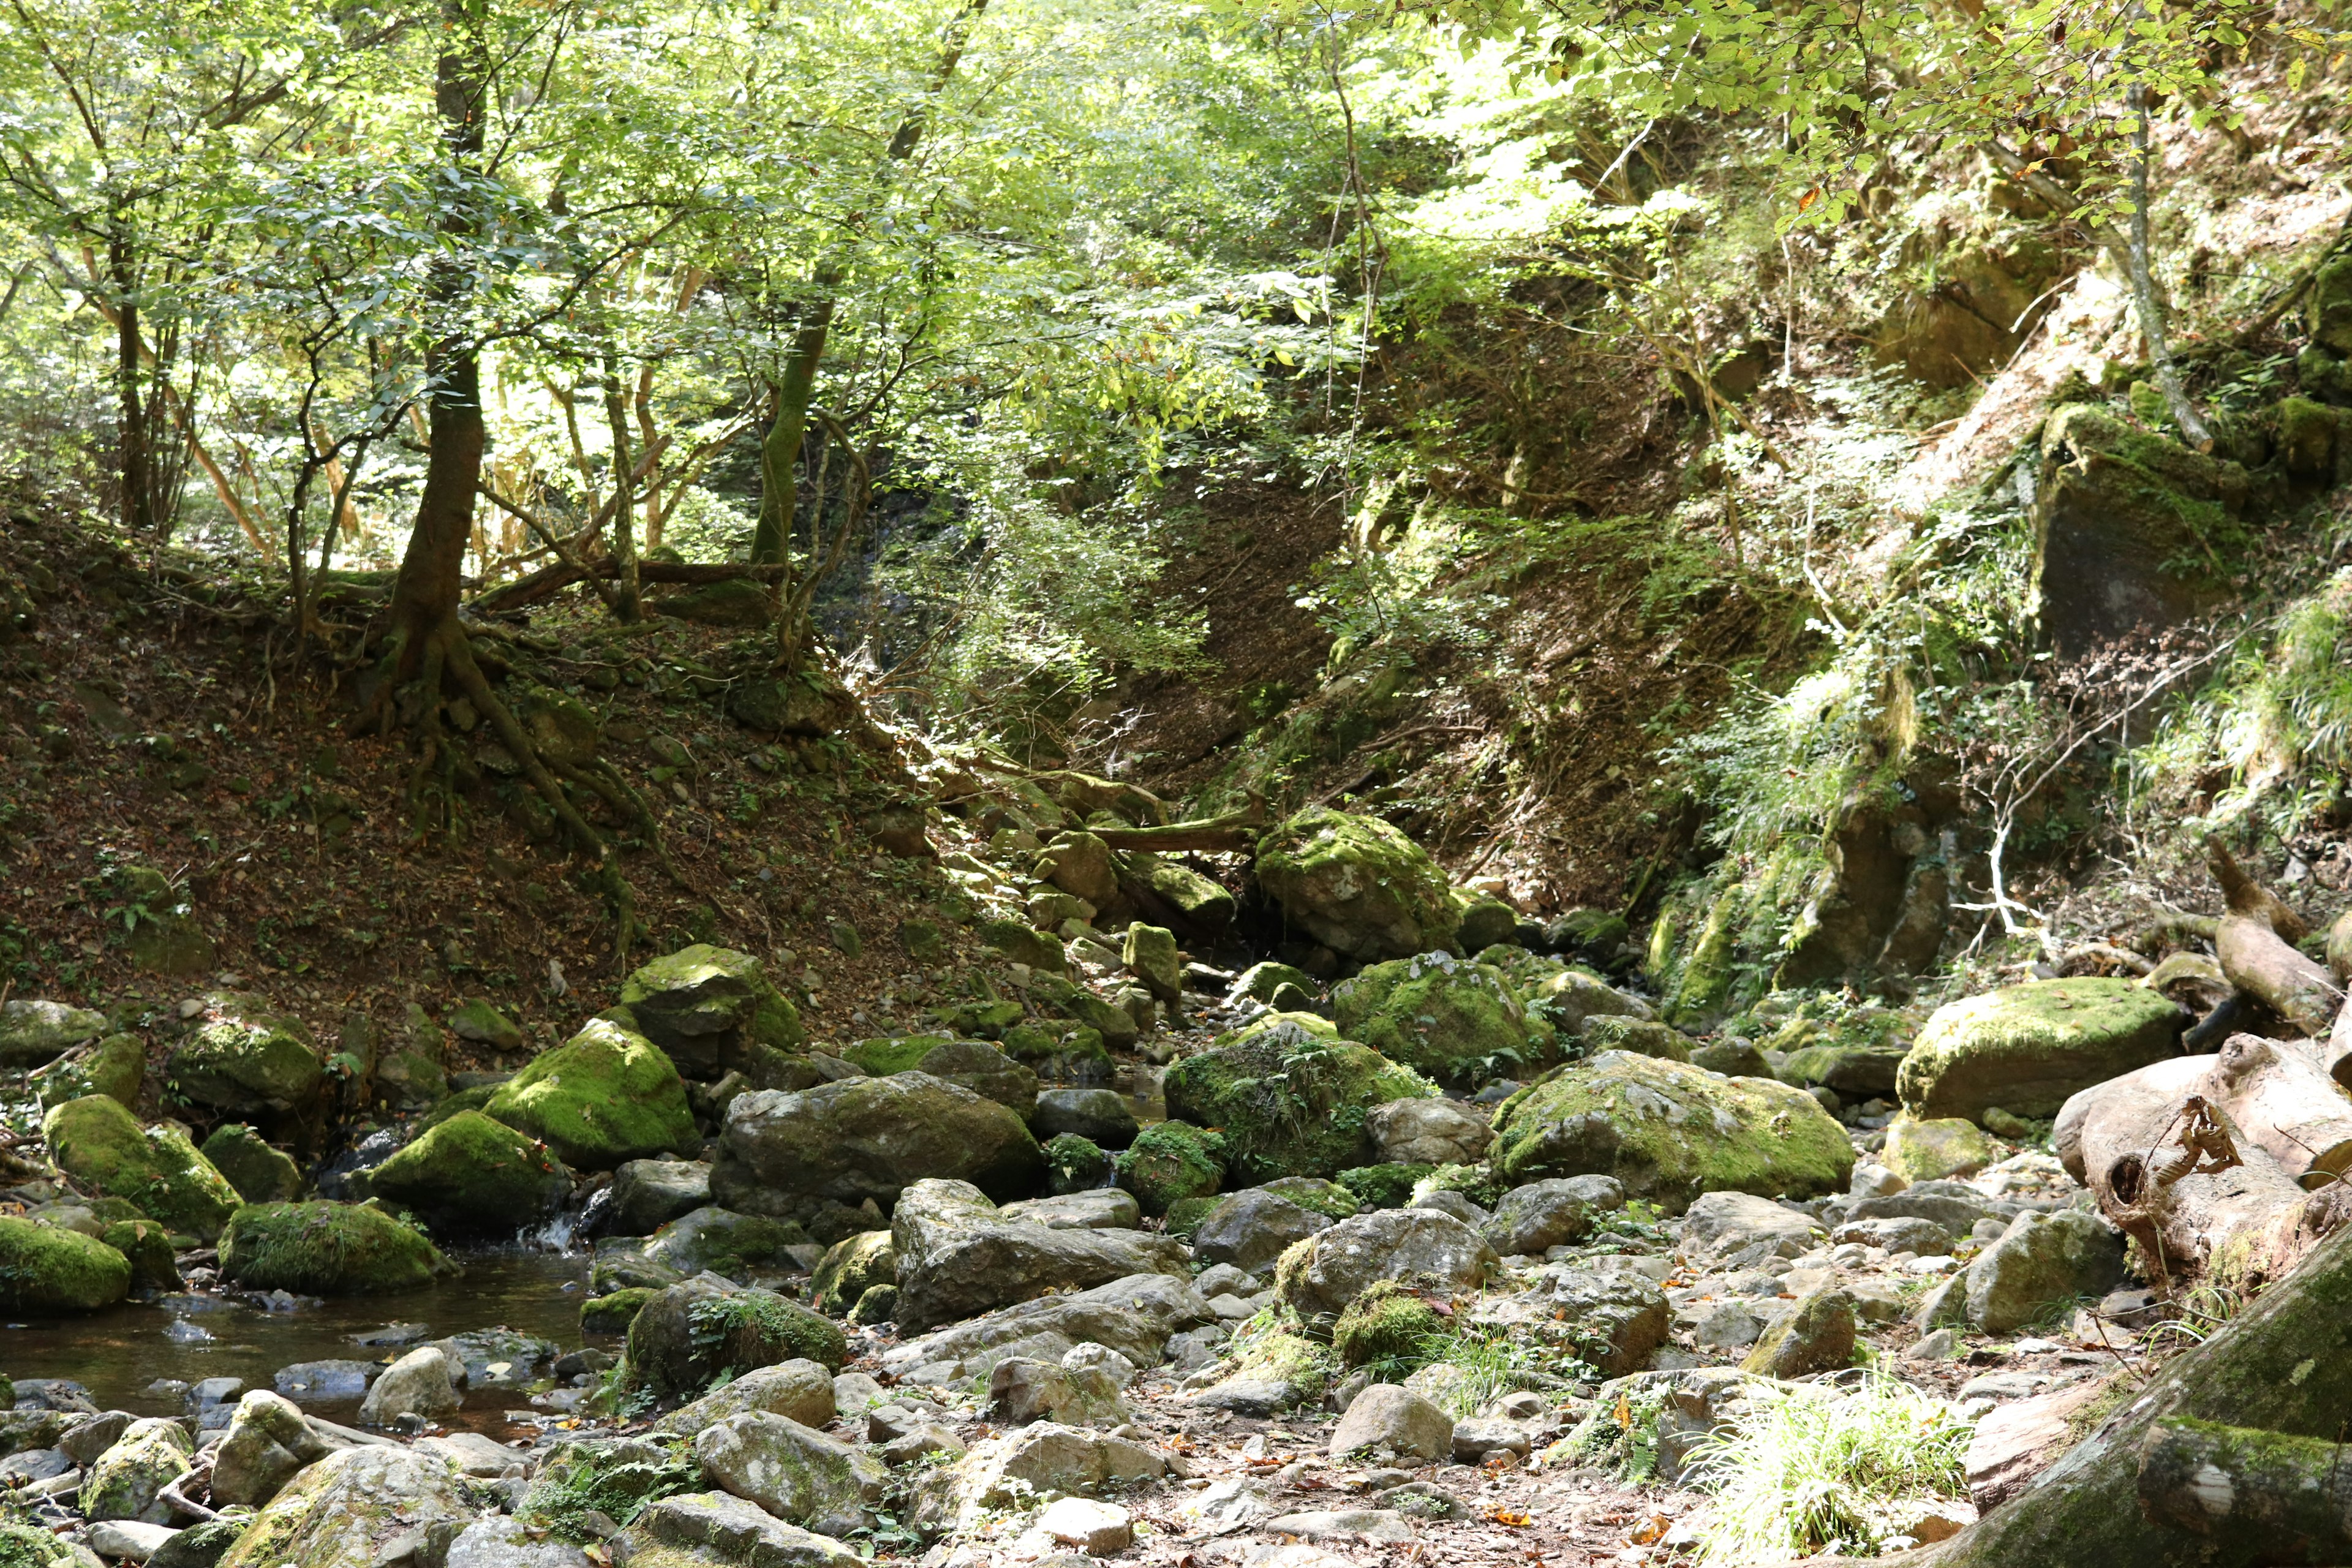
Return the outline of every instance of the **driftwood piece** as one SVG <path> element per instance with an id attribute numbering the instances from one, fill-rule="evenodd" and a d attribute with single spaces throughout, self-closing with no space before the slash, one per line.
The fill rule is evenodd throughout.
<path id="1" fill-rule="evenodd" d="M 2170 1058 L 2076 1094 L 2062 1110 L 2053 1134 L 2061 1161 L 2094 1194 L 2103 1213 L 2137 1243 L 2163 1282 L 2177 1288 L 2191 1279 L 2216 1275 L 2231 1284 L 2254 1284 L 2283 1276 L 2317 1237 L 2304 1224 L 2307 1195 L 2289 1172 L 2235 1125 L 2225 1107 L 2208 1096 L 2218 1057 Z"/>
<path id="2" fill-rule="evenodd" d="M 2259 920 L 2288 944 L 2300 942 L 2310 933 L 2307 923 L 2264 886 L 2246 874 L 2219 840 L 2209 840 L 2206 847 L 2209 866 L 2222 889 L 2228 913 Z"/>
<path id="3" fill-rule="evenodd" d="M 2252 1544 L 2257 1561 L 2265 1564 L 2329 1564 L 2352 1560 L 2352 1458 L 2341 1438 L 2296 1436 L 2172 1416 L 2155 1424 L 2142 1447 L 2137 1488 L 2140 1505 L 2149 1519 L 2200 1536 L 2229 1539 L 2238 1550 Z"/>
<path id="4" fill-rule="evenodd" d="M 2222 920 L 2216 935 L 2216 950 L 2224 974 L 2237 989 L 2259 1000 L 2292 1027 L 2309 1037 L 2326 1036 L 2346 997 L 2326 968 L 2308 958 L 2280 937 L 2262 917 L 2233 912 Z"/>
<path id="5" fill-rule="evenodd" d="M 1115 850 L 1147 850 L 1158 852 L 1225 852 L 1249 848 L 1265 823 L 1263 803 L 1254 803 L 1251 807 L 1213 818 L 1171 824 L 1163 826 L 1126 829 L 1094 828 L 1088 830 Z"/>
<path id="6" fill-rule="evenodd" d="M 2352 1167 L 2352 1103 L 2323 1065 L 2322 1048 L 2307 1041 L 2275 1041 L 2240 1033 L 2224 1041 L 2206 1079 L 2206 1097 L 2221 1104 L 2242 1134 L 2306 1187 L 2317 1184 L 2309 1176 L 2332 1177 Z"/>
<path id="7" fill-rule="evenodd" d="M 2194 1535 L 2140 1507 L 2143 1447 L 2160 1422 L 2181 1419 L 2249 1427 L 2334 1443 L 2352 1405 L 2352 1233 L 2333 1235 L 2311 1251 L 2294 1274 L 2278 1282 L 2204 1343 L 2178 1356 L 2023 1490 L 1948 1541 L 1901 1556 L 1871 1560 L 1875 1568 L 2160 1568 L 2194 1563 L 2203 1568 L 2250 1568 L 2278 1561 L 2276 1542 L 2253 1530 Z"/>

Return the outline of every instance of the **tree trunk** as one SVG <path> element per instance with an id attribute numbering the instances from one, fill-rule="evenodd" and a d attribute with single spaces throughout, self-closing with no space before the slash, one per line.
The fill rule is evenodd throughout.
<path id="1" fill-rule="evenodd" d="M 116 373 L 120 426 L 121 516 L 127 534 L 133 539 L 144 538 L 152 528 L 152 458 L 146 404 L 142 395 L 142 341 L 137 274 L 132 245 L 119 216 L 108 247 L 109 279 L 116 300 L 117 358 Z"/>
<path id="2" fill-rule="evenodd" d="M 2204 1344 L 2172 1360 L 2149 1384 L 2017 1496 L 1948 1542 L 1874 1563 L 1879 1568 L 2134 1568 L 2194 1564 L 2201 1568 L 2251 1568 L 2275 1561 L 2276 1542 L 2253 1530 L 2192 1534 L 2150 1513 L 2141 1506 L 2142 1448 L 2161 1421 L 2185 1419 L 2262 1428 L 2293 1436 L 2335 1441 L 2352 1405 L 2352 1233 L 2338 1233 L 2316 1247 L 2293 1276 L 2280 1281 Z"/>
<path id="3" fill-rule="evenodd" d="M 2214 944 L 2225 977 L 2240 991 L 2255 997 L 2302 1035 L 2315 1038 L 2326 1037 L 2346 999 L 2329 971 L 2282 940 L 2269 925 L 2257 917 L 2232 912 L 2221 921 Z"/>
<path id="4" fill-rule="evenodd" d="M 2343 1428 L 2325 1440 L 2172 1416 L 2158 1423 L 2143 1445 L 2138 1477 L 2139 1501 L 2149 1518 L 2197 1536 L 2255 1543 L 2257 1559 L 2266 1564 L 2338 1564 L 2352 1557 L 2352 1463 L 2347 1465 Z"/>
<path id="5" fill-rule="evenodd" d="M 2134 307 L 2147 349 L 2158 387 L 2185 441 L 2200 452 L 2210 452 L 2214 443 L 2212 435 L 2187 395 L 2169 345 L 2164 309 L 2152 273 L 2149 174 L 2152 157 L 2151 113 L 2145 87 L 2135 83 L 2129 92 L 2130 106 L 2137 115 L 2131 206 L 2126 258 Z"/>
<path id="6" fill-rule="evenodd" d="M 428 456 L 419 507 L 390 601 L 392 634 L 398 643 L 389 686 L 413 676 L 424 664 L 426 644 L 454 628 L 487 441 L 480 396 L 478 344 L 454 321 L 427 351 Z M 489 77 L 484 0 L 442 0 L 443 42 L 436 62 L 436 106 L 450 165 L 471 177 L 483 148 L 482 98 Z M 465 270 L 452 260 L 436 261 L 432 294 L 436 306 L 454 310 L 466 289 Z M 442 231 L 462 240 L 476 226 L 463 196 L 452 191 L 441 219 Z"/>

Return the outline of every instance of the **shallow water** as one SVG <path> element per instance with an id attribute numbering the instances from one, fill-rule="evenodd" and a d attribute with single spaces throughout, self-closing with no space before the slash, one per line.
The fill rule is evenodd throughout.
<path id="1" fill-rule="evenodd" d="M 329 1300 L 287 1312 L 266 1312 L 219 1296 L 183 1295 L 154 1304 L 131 1303 L 84 1317 L 13 1321 L 0 1326 L 0 1370 L 14 1378 L 66 1378 L 86 1386 L 99 1406 L 148 1415 L 181 1414 L 181 1400 L 146 1392 L 159 1379 L 241 1378 L 250 1387 L 270 1388 L 277 1370 L 295 1363 L 336 1359 L 387 1363 L 408 1349 L 360 1346 L 352 1337 L 397 1322 L 426 1326 L 419 1341 L 500 1326 L 574 1350 L 586 1342 L 578 1323 L 589 1255 L 516 1247 L 453 1254 L 466 1272 L 420 1290 Z M 458 1424 L 489 1430 L 501 1426 L 503 1411 L 528 1409 L 528 1390 L 497 1387 L 467 1390 Z M 304 1404 L 325 1418 L 349 1422 L 358 1408 L 355 1401 Z M 175 1323 L 204 1331 L 212 1339 L 192 1344 L 168 1337 Z"/>

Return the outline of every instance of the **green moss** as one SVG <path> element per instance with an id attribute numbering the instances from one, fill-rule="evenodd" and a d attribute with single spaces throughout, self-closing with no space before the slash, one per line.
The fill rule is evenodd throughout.
<path id="1" fill-rule="evenodd" d="M 321 1201 L 248 1205 L 236 1210 L 219 1243 L 223 1276 L 242 1287 L 332 1296 L 385 1294 L 421 1288 L 447 1267 L 426 1236 L 374 1207 Z"/>
<path id="2" fill-rule="evenodd" d="M 667 1048 L 682 1049 L 694 1041 L 720 1040 L 715 1070 L 750 1069 L 753 1058 L 801 1050 L 807 1037 L 794 1005 L 774 986 L 756 959 L 740 952 L 698 943 L 643 965 L 624 982 L 619 999 L 648 1037 Z"/>
<path id="3" fill-rule="evenodd" d="M 152 1220 L 135 1219 L 108 1224 L 100 1239 L 107 1247 L 122 1255 L 131 1267 L 131 1287 L 143 1290 L 174 1290 L 183 1287 L 168 1230 Z"/>
<path id="4" fill-rule="evenodd" d="M 1178 1201 L 1212 1196 L 1218 1191 L 1223 1175 L 1222 1141 L 1217 1134 L 1173 1119 L 1145 1127 L 1129 1147 L 1116 1157 L 1114 1166 L 1118 1185 L 1134 1195 L 1147 1215 L 1165 1215 Z"/>
<path id="5" fill-rule="evenodd" d="M 1710 908 L 1664 1014 L 1670 1023 L 1702 1027 L 1712 1026 L 1720 1016 L 1731 985 L 1737 931 L 1747 902 L 1744 889 L 1736 883 L 1719 894 Z"/>
<path id="6" fill-rule="evenodd" d="M 420 1133 L 463 1111 L 480 1111 L 486 1108 L 501 1085 L 482 1085 L 450 1095 L 435 1104 L 419 1123 Z"/>
<path id="7" fill-rule="evenodd" d="M 916 1069 L 929 1053 L 953 1041 L 950 1035 L 928 1034 L 892 1038 L 873 1038 L 856 1042 L 842 1052 L 842 1058 L 876 1077 Z"/>
<path id="8" fill-rule="evenodd" d="M 1415 1184 L 1436 1168 L 1426 1164 L 1388 1163 L 1368 1166 L 1354 1167 L 1339 1172 L 1337 1182 L 1358 1198 L 1363 1209 L 1400 1208 L 1410 1202 Z"/>
<path id="9" fill-rule="evenodd" d="M 1444 1164 L 1429 1168 L 1427 1173 L 1414 1183 L 1412 1195 L 1415 1199 L 1438 1192 L 1455 1192 L 1483 1207 L 1491 1209 L 1511 1184 L 1499 1180 L 1492 1171 L 1482 1165 Z"/>
<path id="10" fill-rule="evenodd" d="M 368 1192 L 395 1205 L 414 1209 L 435 1226 L 461 1230 L 510 1232 L 562 1200 L 570 1192 L 570 1176 L 544 1147 L 509 1126 L 478 1111 L 466 1110 L 437 1122 L 370 1173 Z"/>
<path id="11" fill-rule="evenodd" d="M 1006 1055 L 1048 1077 L 1075 1078 L 1095 1080 L 1108 1074 L 1115 1066 L 1099 1030 L 1080 1025 L 1058 1035 L 1037 1025 L 1023 1024 L 1003 1032 L 1002 1047 Z"/>
<path id="12" fill-rule="evenodd" d="M 291 1199 L 301 1190 L 301 1173 L 291 1158 L 268 1143 L 253 1128 L 238 1122 L 218 1126 L 202 1146 L 201 1153 L 227 1180 L 244 1203 L 264 1203 Z"/>
<path id="13" fill-rule="evenodd" d="M 1431 858 L 1399 829 L 1379 819 L 1318 807 L 1299 813 L 1261 837 L 1255 864 L 1260 884 L 1281 907 L 1287 923 L 1345 955 L 1363 960 L 1397 958 L 1455 945 L 1459 917 L 1447 879 Z"/>
<path id="14" fill-rule="evenodd" d="M 1444 1339 L 1449 1322 L 1424 1296 L 1399 1281 L 1376 1281 L 1341 1313 L 1332 1332 L 1332 1348 L 1341 1364 L 1350 1369 L 1374 1364 L 1390 1376 L 1402 1376 L 1434 1358 L 1427 1352 L 1431 1342 Z"/>
<path id="15" fill-rule="evenodd" d="M 835 1316 L 846 1315 L 869 1289 L 881 1284 L 895 1284 L 897 1260 L 892 1232 L 883 1229 L 847 1237 L 829 1249 L 810 1279 L 810 1300 L 818 1310 Z"/>
<path id="16" fill-rule="evenodd" d="M 1974 1124 L 1958 1117 L 1921 1121 L 1902 1114 L 1888 1125 L 1880 1161 L 1907 1182 L 1912 1184 L 1972 1174 L 2003 1157 L 2001 1149 Z"/>
<path id="17" fill-rule="evenodd" d="M 0 1215 L 0 1304 L 12 1312 L 89 1312 L 121 1300 L 129 1290 L 131 1266 L 122 1254 L 87 1236 L 16 1217 Z"/>
<path id="18" fill-rule="evenodd" d="M 1352 1217 L 1360 1211 L 1362 1205 L 1352 1192 L 1340 1184 L 1312 1177 L 1292 1176 L 1278 1178 L 1262 1184 L 1265 1189 L 1296 1205 L 1336 1220 Z"/>
<path id="19" fill-rule="evenodd" d="M 26 1523 L 0 1523 L 0 1568 L 66 1568 L 79 1562 L 72 1545 L 48 1531 Z"/>
<path id="20" fill-rule="evenodd" d="M 1062 1133 L 1048 1140 L 1042 1147 L 1047 1167 L 1050 1190 L 1056 1195 L 1098 1187 L 1110 1164 L 1101 1149 L 1091 1141 L 1074 1133 Z"/>
<path id="21" fill-rule="evenodd" d="M 488 1115 L 546 1143 L 565 1163 L 581 1169 L 605 1170 L 628 1160 L 699 1147 L 682 1081 L 669 1058 L 647 1038 L 601 1019 L 592 1021 L 564 1045 L 542 1054 L 494 1092 L 484 1109 Z"/>
<path id="22" fill-rule="evenodd" d="M 2053 1115 L 2071 1094 L 2175 1054 L 2186 1016 L 2166 997 L 2126 979 L 2080 978 L 2027 983 L 1967 998 L 1937 1009 L 1900 1066 L 1898 1087 L 1905 1108 L 1920 1120 L 1958 1116 L 1976 1120 L 1991 1105 L 2028 1118 Z"/>
<path id="23" fill-rule="evenodd" d="M 743 1290 L 696 1301 L 690 1314 L 697 1339 L 713 1347 L 719 1363 L 728 1368 L 749 1369 L 796 1359 L 814 1361 L 837 1373 L 847 1356 L 847 1341 L 840 1327 L 818 1313 L 765 1290 Z"/>
<path id="24" fill-rule="evenodd" d="M 1687 1064 L 1612 1051 L 1575 1065 L 1499 1107 L 1488 1161 L 1506 1188 L 1542 1179 L 1589 1173 L 1613 1174 L 1631 1195 L 1653 1199 L 1677 1212 L 1702 1193 L 1725 1190 L 1802 1197 L 1844 1188 L 1855 1157 L 1845 1130 L 1802 1089 L 1758 1079 L 1719 1079 Z"/>
<path id="25" fill-rule="evenodd" d="M 300 1020 L 273 1011 L 257 998 L 234 993 L 215 993 L 205 998 L 211 1018 L 170 1056 L 163 1072 L 170 1090 L 189 1101 L 242 1116 L 301 1114 L 315 1109 L 324 1086 L 323 1067 Z"/>
<path id="26" fill-rule="evenodd" d="M 107 1095 L 135 1110 L 145 1068 L 145 1047 L 139 1036 L 123 1033 L 110 1035 L 29 1075 L 27 1081 L 45 1110 L 69 1100 L 91 1095 Z"/>
<path id="27" fill-rule="evenodd" d="M 1170 1117 L 1221 1131 L 1227 1173 L 1243 1184 L 1256 1184 L 1285 1175 L 1330 1176 L 1361 1162 L 1368 1146 L 1363 1120 L 1371 1108 L 1397 1100 L 1426 1097 L 1437 1091 L 1427 1079 L 1360 1044 L 1323 1038 L 1318 1031 L 1290 1023 L 1298 1016 L 1276 1015 L 1276 1025 L 1243 1031 L 1234 1043 L 1184 1058 L 1167 1070 L 1164 1084 Z"/>
<path id="28" fill-rule="evenodd" d="M 656 1292 L 653 1288 L 629 1287 L 583 1301 L 580 1310 L 580 1325 L 583 1332 L 602 1334 L 625 1334 L 641 1309 Z"/>
<path id="29" fill-rule="evenodd" d="M 45 1116 L 42 1128 L 59 1168 L 90 1188 L 135 1204 L 143 1214 L 173 1228 L 207 1238 L 215 1237 L 240 1201 L 235 1189 L 194 1148 L 183 1130 L 168 1122 L 145 1131 L 122 1103 L 110 1096 L 93 1095 L 56 1106 Z"/>
<path id="30" fill-rule="evenodd" d="M 1168 1205 L 1163 1226 L 1167 1234 L 1189 1240 L 1222 1200 L 1216 1195 L 1212 1194 L 1180 1199 Z"/>
<path id="31" fill-rule="evenodd" d="M 1256 1334 L 1243 1343 L 1227 1373 L 1231 1377 L 1279 1382 L 1289 1385 L 1296 1402 L 1306 1404 L 1320 1397 L 1329 1384 L 1335 1362 L 1330 1350 L 1302 1335 L 1284 1329 Z"/>
<path id="32" fill-rule="evenodd" d="M 1438 952 L 1373 965 L 1331 990 L 1338 1032 L 1442 1083 L 1467 1088 L 1500 1077 L 1520 1077 L 1549 1063 L 1554 1043 L 1549 1026 L 1531 1018 L 1515 989 L 1497 969 Z"/>

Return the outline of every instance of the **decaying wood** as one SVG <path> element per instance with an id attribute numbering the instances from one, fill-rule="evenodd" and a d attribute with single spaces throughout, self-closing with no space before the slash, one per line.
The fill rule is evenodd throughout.
<path id="1" fill-rule="evenodd" d="M 2352 1167 L 2352 1103 L 2324 1066 L 2320 1049 L 2305 1041 L 2275 1041 L 2241 1033 L 2224 1042 L 2206 1079 L 2205 1095 L 2220 1103 L 2245 1137 L 2306 1187 L 2315 1184 L 2311 1176 L 2332 1177 Z"/>
<path id="2" fill-rule="evenodd" d="M 2308 924 L 2265 887 L 2246 874 L 2219 840 L 2209 840 L 2206 847 L 2208 864 L 2221 887 L 2229 913 L 2259 920 L 2287 943 L 2298 943 L 2310 934 Z"/>
<path id="3" fill-rule="evenodd" d="M 2142 1447 L 2137 1491 L 2147 1518 L 2196 1535 L 2255 1544 L 2256 1560 L 2265 1564 L 2341 1563 L 2352 1553 L 2352 1468 L 2342 1439 L 2297 1436 L 2172 1416 L 2154 1424 Z"/>
<path id="4" fill-rule="evenodd" d="M 1146 828 L 1090 830 L 1114 849 L 1128 850 L 1218 852 L 1248 848 L 1264 825 L 1265 812 L 1262 801 L 1254 801 L 1249 807 L 1217 817 Z"/>
<path id="5" fill-rule="evenodd" d="M 2284 941 L 2262 917 L 2233 912 L 2221 921 L 2215 946 L 2224 974 L 2236 988 L 2263 1003 L 2292 1027 L 2309 1037 L 2325 1037 L 2346 999 L 2328 971 Z"/>
<path id="6" fill-rule="evenodd" d="M 2160 1282 L 2177 1289 L 2194 1279 L 2214 1276 L 2230 1284 L 2253 1285 L 2283 1277 L 2332 1224 L 2332 1205 L 2307 1215 L 2312 1200 L 2290 1172 L 2236 1124 L 2214 1079 L 2217 1056 L 2164 1060 L 2077 1094 L 2062 1109 L 2053 1135 L 2062 1163 L 2092 1191 L 2105 1215 L 2137 1241 Z"/>
<path id="7" fill-rule="evenodd" d="M 2185 1420 L 2253 1428 L 2334 1444 L 2352 1402 L 2352 1232 L 2322 1241 L 2292 1276 L 2279 1281 L 2201 1345 L 2177 1356 L 2028 1487 L 1952 1539 L 1916 1552 L 1874 1560 L 1874 1567 L 1940 1568 L 2157 1568 L 2196 1563 L 2203 1568 L 2241 1568 L 2300 1559 L 2278 1556 L 2279 1542 L 2254 1529 L 2196 1535 L 2142 1508 L 2140 1480 L 2145 1446 L 2162 1422 Z"/>

